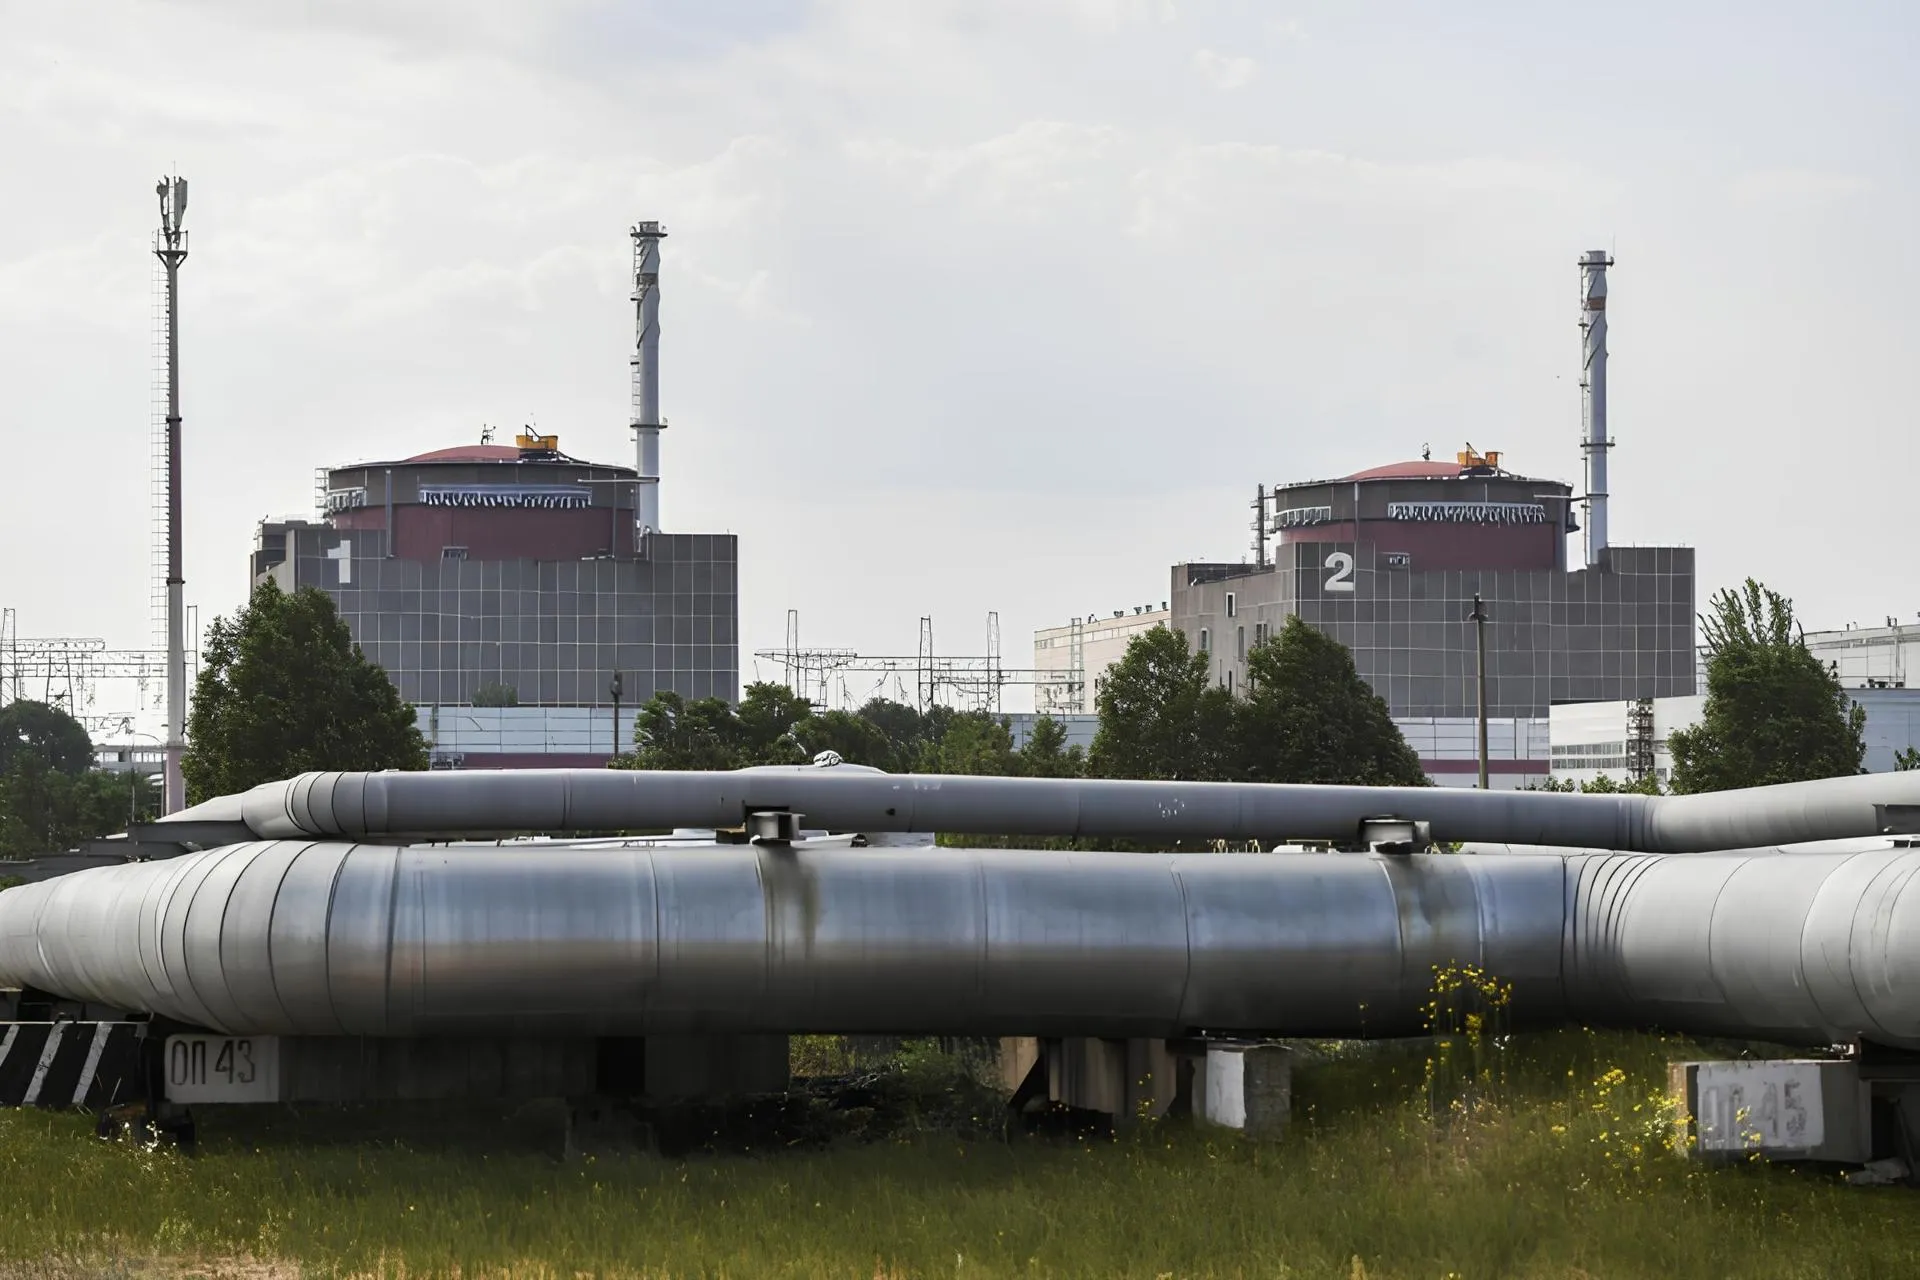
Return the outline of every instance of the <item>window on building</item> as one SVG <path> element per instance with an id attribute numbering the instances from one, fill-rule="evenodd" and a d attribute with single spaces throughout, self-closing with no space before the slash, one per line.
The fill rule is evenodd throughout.
<path id="1" fill-rule="evenodd" d="M 1198 652 L 1210 652 L 1210 633 L 1208 628 L 1202 628 L 1199 631 Z"/>
<path id="2" fill-rule="evenodd" d="M 1227 617 L 1231 618 L 1236 616 L 1236 593 L 1232 592 L 1228 592 L 1225 597 L 1226 605 L 1225 611 Z"/>
<path id="3" fill-rule="evenodd" d="M 1226 674 L 1226 689 L 1230 696 L 1234 694 L 1235 690 L 1235 672 L 1230 668 Z"/>
<path id="4" fill-rule="evenodd" d="M 1244 660 L 1246 653 L 1246 628 L 1241 626 L 1236 629 L 1236 660 Z"/>

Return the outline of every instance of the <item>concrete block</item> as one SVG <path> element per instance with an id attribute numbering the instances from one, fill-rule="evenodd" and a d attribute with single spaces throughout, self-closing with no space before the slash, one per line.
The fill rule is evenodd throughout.
<path id="1" fill-rule="evenodd" d="M 1050 1099 L 1065 1106 L 1101 1112 L 1118 1117 L 1126 1113 L 1128 1098 L 1128 1059 L 1125 1041 L 1083 1037 L 1069 1037 L 1047 1041 Z"/>
<path id="2" fill-rule="evenodd" d="M 998 1079 L 1001 1089 L 1010 1094 L 1018 1090 L 1041 1055 L 1041 1041 L 1034 1037 L 1003 1037 L 999 1040 L 997 1057 Z"/>
<path id="3" fill-rule="evenodd" d="M 1731 1158 L 1755 1153 L 1777 1160 L 1811 1159 L 1861 1164 L 1872 1157 L 1871 1085 L 1861 1080 L 1859 1066 L 1851 1060 L 1775 1060 L 1672 1063 L 1669 1068 L 1669 1088 L 1676 1105 L 1676 1135 L 1684 1152 L 1704 1158 Z"/>
<path id="4" fill-rule="evenodd" d="M 1250 1137 L 1272 1140 L 1284 1137 L 1290 1122 L 1292 1052 L 1281 1045 L 1222 1042 L 1208 1044 L 1204 1061 L 1195 1071 L 1193 1089 L 1194 1115 L 1199 1122 L 1242 1132 Z"/>

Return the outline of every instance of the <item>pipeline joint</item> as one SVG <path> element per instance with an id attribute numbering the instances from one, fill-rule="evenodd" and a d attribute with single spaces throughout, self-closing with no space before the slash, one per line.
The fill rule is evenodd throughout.
<path id="1" fill-rule="evenodd" d="M 1380 854 L 1407 855 L 1430 848 L 1433 842 L 1430 822 L 1391 816 L 1378 816 L 1362 819 L 1358 828 L 1358 843 L 1363 848 Z"/>

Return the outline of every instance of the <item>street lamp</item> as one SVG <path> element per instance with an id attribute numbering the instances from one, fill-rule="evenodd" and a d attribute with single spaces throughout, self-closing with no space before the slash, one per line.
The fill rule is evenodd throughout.
<path id="1" fill-rule="evenodd" d="M 155 735 L 132 729 L 132 719 L 123 717 L 122 730 L 128 736 L 127 765 L 129 780 L 129 830 L 137 824 L 139 775 L 135 755 L 134 737 L 145 737 L 164 749 L 164 743 Z"/>
<path id="2" fill-rule="evenodd" d="M 616 758 L 619 754 L 620 730 L 619 719 L 621 698 L 623 685 L 621 672 L 616 671 L 611 675 L 610 692 L 613 708 L 612 753 Z"/>
<path id="3" fill-rule="evenodd" d="M 1477 679 L 1476 683 L 1478 786 L 1483 791 L 1489 789 L 1488 770 L 1488 726 L 1486 680 L 1485 625 L 1488 619 L 1480 594 L 1476 592 L 1473 597 L 1473 609 L 1468 619 L 1476 625 Z"/>

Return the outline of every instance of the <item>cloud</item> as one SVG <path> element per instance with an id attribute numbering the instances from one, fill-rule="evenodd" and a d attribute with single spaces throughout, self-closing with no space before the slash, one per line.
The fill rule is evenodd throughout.
<path id="1" fill-rule="evenodd" d="M 1900 433 L 1899 300 L 1912 292 L 1912 183 L 1873 149 L 1911 116 L 1863 116 L 1843 96 L 1768 98 L 1706 44 L 1663 43 L 1626 23 L 1608 73 L 1644 89 L 1586 113 L 1539 50 L 1485 46 L 1463 81 L 1457 32 L 1413 9 L 1390 32 L 1315 16 L 1311 59 L 1281 45 L 1302 32 L 1259 6 L 1131 0 L 738 0 L 254 4 L 96 0 L 96 6 L 14 5 L 0 63 L 0 157 L 18 191 L 0 260 L 0 342 L 9 353 L 9 420 L 87 460 L 87 519 L 60 486 L 14 485 L 0 508 L 11 595 L 27 632 L 144 636 L 152 181 L 177 165 L 195 184 L 182 322 L 189 447 L 188 581 L 207 618 L 236 604 L 255 516 L 310 503 L 311 467 L 468 440 L 480 422 L 540 421 L 584 456 L 628 457 L 629 223 L 667 221 L 663 289 L 666 515 L 673 527 L 740 532 L 746 645 L 777 643 L 787 607 L 804 607 L 816 641 L 911 653 L 920 612 L 957 637 L 998 608 L 1008 640 L 1101 600 L 1163 599 L 1173 558 L 1239 554 L 1250 485 L 1354 468 L 1469 438 L 1548 476 L 1576 473 L 1571 259 L 1615 230 L 1635 248 L 1615 279 L 1617 376 L 1616 524 L 1631 538 L 1697 540 L 1707 574 L 1769 472 L 1701 491 L 1697 474 L 1722 472 L 1726 420 L 1789 443 L 1819 419 L 1823 452 L 1893 460 L 1859 475 L 1862 543 L 1894 545 L 1913 445 Z M 1752 566 L 1826 614 L 1819 593 L 1884 591 L 1867 557 L 1827 564 L 1817 520 L 1788 504 L 1767 532 L 1779 546 Z M 1653 47 L 1723 76 L 1692 89 L 1744 105 L 1736 123 L 1668 87 Z M 1744 374 L 1792 316 L 1795 354 L 1758 384 Z M 1699 158 L 1740 155 L 1765 128 L 1772 168 L 1738 175 Z M 1570 20 L 1542 19 L 1553 50 L 1579 48 Z M 28 554 L 48 527 L 72 541 L 54 561 Z M 1798 211 L 1844 208 L 1846 237 Z M 87 563 L 94 590 L 70 592 L 70 564 Z M 772 500 L 741 477 L 779 477 Z"/>
<path id="2" fill-rule="evenodd" d="M 1192 60 L 1194 68 L 1202 78 L 1219 90 L 1226 92 L 1237 90 L 1251 83 L 1257 74 L 1258 66 L 1252 58 L 1227 56 L 1204 48 L 1195 53 Z"/>
<path id="3" fill-rule="evenodd" d="M 1818 204 L 1842 201 L 1874 191 L 1874 182 L 1863 175 L 1805 169 L 1786 168 L 1750 171 L 1737 176 L 1730 185 L 1733 198 L 1741 203 Z"/>

